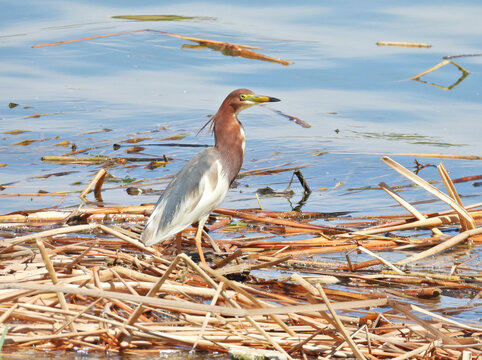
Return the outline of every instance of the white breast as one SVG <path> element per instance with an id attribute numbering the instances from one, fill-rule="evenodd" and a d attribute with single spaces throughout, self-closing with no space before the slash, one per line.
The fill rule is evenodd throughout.
<path id="1" fill-rule="evenodd" d="M 245 149 L 245 143 L 246 143 L 245 139 L 246 139 L 244 130 L 242 126 L 240 128 L 240 133 L 242 138 L 242 142 L 241 147 L 242 147 L 243 155 L 244 157 Z"/>

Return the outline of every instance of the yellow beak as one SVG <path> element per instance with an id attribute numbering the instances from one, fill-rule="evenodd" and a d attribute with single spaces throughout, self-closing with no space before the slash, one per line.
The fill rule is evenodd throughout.
<path id="1" fill-rule="evenodd" d="M 281 100 L 279 99 L 263 95 L 251 94 L 247 94 L 246 97 L 245 101 L 252 102 L 253 104 L 257 103 L 270 102 L 277 102 Z"/>

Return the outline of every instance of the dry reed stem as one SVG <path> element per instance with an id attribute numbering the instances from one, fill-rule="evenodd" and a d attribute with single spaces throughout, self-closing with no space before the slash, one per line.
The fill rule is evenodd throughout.
<path id="1" fill-rule="evenodd" d="M 101 186 L 102 186 L 104 180 L 107 173 L 106 169 L 100 168 L 94 177 L 89 183 L 79 196 L 83 201 L 87 202 L 87 201 L 85 197 L 91 190 L 95 183 L 95 196 L 96 198 L 100 197 Z"/>
<path id="2" fill-rule="evenodd" d="M 365 356 L 361 353 L 357 346 L 352 339 L 332 306 L 321 285 L 317 284 L 317 288 L 320 294 L 335 322 L 337 328 L 341 333 L 345 340 L 349 345 L 355 356 L 358 360 L 366 360 Z"/>
<path id="3" fill-rule="evenodd" d="M 36 243 L 49 274 L 53 284 L 56 285 L 58 282 L 57 275 L 48 255 L 43 243 L 42 240 L 37 238 Z M 68 310 L 68 306 L 63 292 L 57 292 L 58 299 L 61 306 L 64 310 Z M 70 329 L 74 333 L 78 332 L 77 331 L 74 324 L 72 319 L 66 315 L 66 320 Z"/>
<path id="4" fill-rule="evenodd" d="M 301 276 L 295 273 L 291 277 L 291 279 L 295 281 L 297 283 L 302 286 L 312 295 L 318 295 L 319 291 Z M 335 328 L 337 328 L 336 324 L 324 311 L 320 311 L 319 313 L 322 318 L 329 324 Z M 316 300 L 311 296 L 306 297 L 310 303 L 315 304 Z"/>
<path id="5" fill-rule="evenodd" d="M 192 41 L 194 42 L 198 42 L 209 43 L 217 45 L 221 45 L 225 44 L 225 42 L 210 40 L 205 39 L 186 36 L 177 34 L 160 31 L 158 32 L 161 33 L 165 35 L 179 38 Z M 233 45 L 248 49 L 260 49 L 259 47 L 255 46 L 246 45 L 231 43 Z"/>
<path id="6" fill-rule="evenodd" d="M 181 312 L 184 311 L 196 310 L 204 313 L 209 312 L 216 312 L 223 315 L 232 316 L 242 316 L 251 315 L 249 310 L 219 306 L 213 306 L 202 304 L 187 302 L 181 302 L 174 300 L 169 300 L 119 293 L 111 291 L 107 291 L 79 288 L 67 286 L 57 285 L 31 284 L 27 283 L 1 283 L 0 289 L 12 289 L 33 290 L 44 293 L 61 292 L 65 294 L 73 294 L 91 297 L 101 297 L 107 299 L 115 299 L 156 306 L 177 309 Z M 287 313 L 282 309 L 278 309 L 280 313 Z"/>
<path id="7" fill-rule="evenodd" d="M 340 233 L 341 231 L 336 229 L 324 226 L 309 224 L 302 223 L 284 219 L 270 218 L 257 215 L 236 210 L 218 208 L 214 210 L 214 212 L 225 215 L 229 215 L 235 217 L 248 220 L 257 221 L 264 223 L 270 223 L 274 224 L 294 227 L 304 229 L 313 230 L 321 232 L 330 233 Z"/>
<path id="8" fill-rule="evenodd" d="M 178 255 L 168 268 L 163 275 L 149 291 L 145 297 L 151 297 L 155 296 L 164 283 L 180 261 L 180 257 Z M 139 304 L 135 310 L 130 316 L 123 327 L 116 336 L 121 343 L 125 335 L 124 331 L 126 325 L 130 325 L 134 324 L 142 313 L 144 309 L 142 304 Z"/>
<path id="9" fill-rule="evenodd" d="M 393 270 L 398 274 L 402 276 L 406 274 L 400 270 L 392 264 L 386 260 L 382 257 L 375 254 L 362 246 L 358 246 L 357 249 L 379 260 L 384 264 Z"/>
<path id="10" fill-rule="evenodd" d="M 204 333 L 209 321 L 210 315 L 211 317 L 211 312 L 207 312 L 209 313 L 206 313 L 205 318 L 202 324 L 201 330 L 196 341 L 193 345 L 191 350 L 195 350 L 196 347 L 199 341 L 203 337 Z M 215 293 L 211 301 L 210 305 L 214 305 L 216 304 L 224 285 L 223 283 L 220 283 L 217 288 Z"/>
<path id="11" fill-rule="evenodd" d="M 398 163 L 386 156 L 382 157 L 382 161 L 398 172 L 412 181 L 442 201 L 448 204 L 459 216 L 459 217 L 463 218 L 468 222 L 473 224 L 473 220 L 467 210 L 461 206 L 448 196 L 423 179 L 413 173 Z"/>
<path id="12" fill-rule="evenodd" d="M 386 184 L 382 182 L 378 185 L 386 192 L 395 200 L 419 220 L 424 220 L 426 219 L 416 208 L 406 201 L 390 187 Z M 434 227 L 433 226 L 430 230 L 436 235 L 443 235 L 443 234 L 438 228 Z"/>
<path id="13" fill-rule="evenodd" d="M 444 165 L 442 163 L 437 166 L 437 168 L 445 186 L 446 186 L 448 192 L 450 196 L 457 204 L 463 208 L 465 208 L 455 188 L 454 184 L 451 179 Z M 473 219 L 471 218 L 472 222 L 462 217 L 460 219 L 460 223 L 463 231 L 468 230 L 475 229 L 475 224 Z"/>
<path id="14" fill-rule="evenodd" d="M 138 240 L 134 239 L 119 232 L 109 227 L 99 223 L 98 227 L 104 232 L 119 238 L 142 250 L 146 251 L 152 254 L 157 255 L 158 253 L 156 250 L 151 247 L 147 247 L 142 243 Z"/>
<path id="15" fill-rule="evenodd" d="M 408 305 L 415 311 L 420 312 L 433 318 L 435 318 L 443 322 L 459 328 L 482 333 L 482 328 L 478 328 L 473 326 L 469 326 L 448 318 L 442 316 L 438 314 L 419 307 L 419 306 L 412 304 Z"/>
<path id="16" fill-rule="evenodd" d="M 405 354 L 396 357 L 392 360 L 403 360 L 413 358 L 423 352 L 427 352 L 431 350 L 432 348 L 437 347 L 442 344 L 442 340 L 436 340 L 436 341 L 423 345 L 411 351 L 405 353 Z"/>
<path id="17" fill-rule="evenodd" d="M 79 337 L 98 336 L 107 333 L 107 329 L 100 329 L 102 330 L 87 331 L 79 333 L 77 332 L 66 333 L 51 335 L 26 336 L 8 336 L 8 342 L 19 343 L 33 342 L 36 343 L 41 342 L 46 340 L 63 339 L 67 339 L 71 337 Z"/>
<path id="18" fill-rule="evenodd" d="M 391 300 L 391 305 L 394 309 L 403 314 L 408 318 L 414 321 L 419 324 L 425 329 L 437 338 L 442 340 L 445 344 L 458 345 L 460 344 L 449 336 L 439 330 L 427 321 L 422 319 L 410 312 L 409 307 L 406 305 L 400 304 Z"/>
<path id="19" fill-rule="evenodd" d="M 99 225 L 95 224 L 90 224 L 86 225 L 78 225 L 61 228 L 46 230 L 41 232 L 28 235 L 22 236 L 12 239 L 8 239 L 2 240 L 9 244 L 9 247 L 22 243 L 27 242 L 38 239 L 45 238 L 57 235 L 64 234 L 79 232 L 88 231 L 93 231 L 99 228 Z M 5 252 L 8 248 L 8 247 L 0 251 L 1 253 Z"/>
<path id="20" fill-rule="evenodd" d="M 262 303 L 244 289 L 236 284 L 235 282 L 229 280 L 223 276 L 218 273 L 217 271 L 210 268 L 204 264 L 198 265 L 205 271 L 212 276 L 218 280 L 222 282 L 234 290 L 238 293 L 243 295 L 246 297 L 255 305 L 262 308 Z M 296 336 L 296 334 L 281 320 L 274 314 L 269 316 L 285 331 L 291 336 Z"/>

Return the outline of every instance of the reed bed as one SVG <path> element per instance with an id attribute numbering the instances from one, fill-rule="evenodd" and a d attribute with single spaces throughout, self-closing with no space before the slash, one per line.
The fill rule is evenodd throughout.
<path id="1" fill-rule="evenodd" d="M 208 227 L 213 239 L 203 244 L 210 266 L 198 262 L 198 255 L 194 251 L 194 228 L 183 231 L 183 254 L 175 254 L 175 243 L 167 241 L 155 247 L 146 247 L 138 240 L 143 224 L 152 210 L 152 205 L 123 207 L 92 206 L 17 212 L 0 216 L 0 329 L 3 333 L 3 347 L 12 350 L 34 347 L 41 350 L 78 350 L 98 352 L 148 354 L 173 349 L 228 353 L 234 358 L 320 359 L 343 358 L 370 359 L 468 359 L 482 356 L 482 327 L 455 315 L 471 310 L 482 295 L 480 268 L 472 267 L 470 260 L 457 261 L 445 251 L 460 245 L 468 251 L 482 242 L 482 203 L 464 206 L 443 166 L 438 168 L 447 190 L 446 194 L 385 156 L 384 162 L 448 205 L 452 210 L 428 214 L 420 213 L 386 183 L 379 186 L 407 210 L 408 214 L 359 217 L 336 217 L 337 226 L 321 225 L 315 220 L 324 214 L 272 211 L 257 209 L 217 209 Z M 436 300 L 445 293 L 456 293 L 468 300 L 466 306 L 448 309 L 438 308 Z M 105 172 L 100 171 L 80 195 L 83 200 L 92 189 L 99 198 Z M 322 261 L 312 255 L 342 253 L 345 260 Z M 387 261 L 386 251 L 407 252 L 407 256 L 396 262 Z M 354 253 L 362 254 L 371 260 L 354 262 Z"/>

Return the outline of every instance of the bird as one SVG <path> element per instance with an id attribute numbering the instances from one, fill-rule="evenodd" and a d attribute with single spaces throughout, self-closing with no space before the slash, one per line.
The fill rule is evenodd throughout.
<path id="1" fill-rule="evenodd" d="M 245 133 L 242 125 L 237 116 L 242 110 L 258 104 L 281 101 L 276 98 L 263 95 L 258 95 L 248 89 L 238 89 L 233 91 L 225 98 L 217 112 L 201 129 L 200 132 L 209 124 L 211 130 L 214 134 L 215 143 L 213 147 L 209 147 L 196 154 L 180 171 L 170 182 L 159 198 L 141 234 L 140 240 L 147 246 L 152 246 L 175 235 L 177 251 L 181 253 L 181 234 L 184 229 L 192 224 L 198 223 L 195 238 L 195 243 L 201 262 L 206 263 L 201 246 L 202 230 L 211 212 L 222 203 L 230 187 L 237 175 L 242 165 L 245 151 Z"/>

